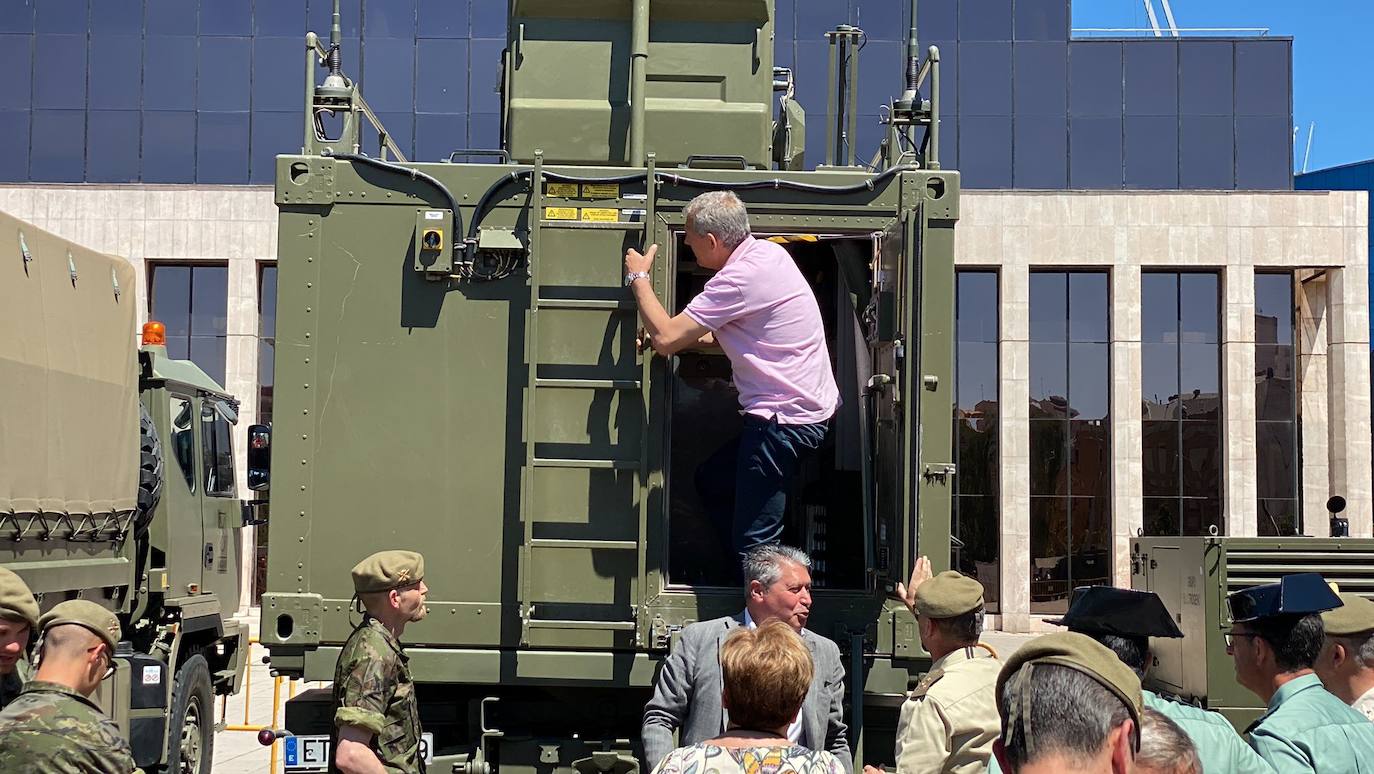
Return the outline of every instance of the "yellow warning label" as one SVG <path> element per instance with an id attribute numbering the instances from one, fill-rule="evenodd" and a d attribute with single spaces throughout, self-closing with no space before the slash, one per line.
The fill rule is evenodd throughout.
<path id="1" fill-rule="evenodd" d="M 578 220 L 578 208 L 572 207 L 545 207 L 545 220 Z"/>
<path id="2" fill-rule="evenodd" d="M 604 198 L 611 199 L 620 198 L 620 188 L 619 184 L 593 184 L 589 183 L 582 186 L 582 196 L 588 198 Z"/>
<path id="3" fill-rule="evenodd" d="M 589 208 L 583 208 L 581 212 L 581 221 L 608 222 L 616 222 L 619 218 L 619 211 L 615 209 Z"/>
<path id="4" fill-rule="evenodd" d="M 551 183 L 546 183 L 546 195 L 551 196 L 569 198 L 579 197 L 579 186 L 575 183 Z"/>

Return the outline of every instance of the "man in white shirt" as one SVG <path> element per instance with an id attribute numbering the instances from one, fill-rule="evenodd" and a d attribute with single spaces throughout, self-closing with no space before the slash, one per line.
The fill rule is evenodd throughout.
<path id="1" fill-rule="evenodd" d="M 1322 614 L 1325 638 L 1322 650 L 1314 666 L 1316 672 L 1325 688 L 1370 719 L 1374 721 L 1374 603 L 1356 594 L 1340 593 L 1343 606 Z"/>

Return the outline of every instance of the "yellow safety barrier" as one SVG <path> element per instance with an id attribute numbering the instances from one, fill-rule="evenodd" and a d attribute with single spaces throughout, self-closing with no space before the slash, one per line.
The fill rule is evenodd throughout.
<path id="1" fill-rule="evenodd" d="M 256 733 L 268 728 L 275 729 L 281 726 L 281 690 L 284 683 L 288 686 L 288 699 L 295 697 L 297 680 L 278 676 L 274 678 L 271 719 L 268 725 L 249 724 L 251 704 L 251 653 L 253 646 L 259 644 L 258 638 L 249 638 L 249 663 L 245 668 L 244 682 L 242 689 L 244 700 L 243 723 L 226 723 L 228 696 L 222 697 L 221 718 L 222 730 L 227 731 Z M 269 772 L 276 772 L 281 742 L 278 738 L 271 746 L 270 755 Z"/>

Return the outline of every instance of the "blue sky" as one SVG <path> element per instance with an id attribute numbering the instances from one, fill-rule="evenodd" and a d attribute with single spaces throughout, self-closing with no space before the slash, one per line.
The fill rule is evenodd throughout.
<path id="1" fill-rule="evenodd" d="M 1295 171 L 1301 168 L 1310 123 L 1317 122 L 1307 169 L 1317 169 L 1374 158 L 1374 0 L 1170 0 L 1175 19 L 1180 28 L 1211 27 L 1268 27 L 1270 35 L 1293 37 L 1294 124 L 1301 128 L 1295 145 Z M 1142 0 L 1073 0 L 1073 27 L 1149 27 Z M 1161 26 L 1166 26 L 1160 0 L 1153 0 Z"/>

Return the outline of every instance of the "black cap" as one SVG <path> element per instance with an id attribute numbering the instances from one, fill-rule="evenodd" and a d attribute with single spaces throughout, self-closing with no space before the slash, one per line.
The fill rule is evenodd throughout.
<path id="1" fill-rule="evenodd" d="M 1088 634 L 1107 634 L 1128 637 L 1149 637 L 1182 638 L 1183 634 L 1156 593 L 1106 586 L 1076 587 L 1068 610 L 1062 618 L 1046 620 L 1051 624 L 1064 626 L 1072 631 Z"/>
<path id="2" fill-rule="evenodd" d="M 1319 613 L 1341 607 L 1342 601 L 1318 573 L 1298 573 L 1284 576 L 1279 582 L 1254 586 L 1229 594 L 1228 601 L 1233 622 L 1245 622 L 1281 615 L 1303 615 Z"/>

